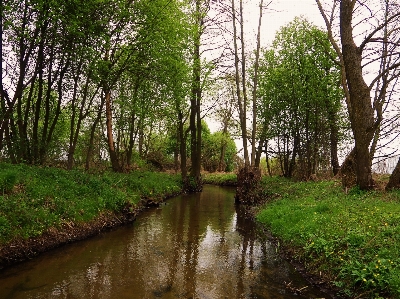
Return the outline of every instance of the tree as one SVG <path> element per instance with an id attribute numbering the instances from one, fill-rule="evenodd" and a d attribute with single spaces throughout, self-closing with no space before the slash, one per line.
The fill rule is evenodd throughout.
<path id="1" fill-rule="evenodd" d="M 80 162 L 86 153 L 86 165 L 88 169 L 94 156 L 94 147 L 98 149 L 96 155 L 110 161 L 113 169 L 118 172 L 129 168 L 134 151 L 139 151 L 144 158 L 149 148 L 152 132 L 165 129 L 166 122 L 160 122 L 159 128 L 155 125 L 159 119 L 168 119 L 169 124 L 177 122 L 170 117 L 177 106 L 180 112 L 179 123 L 183 125 L 185 121 L 188 80 L 188 43 L 190 30 L 183 1 L 157 0 L 128 1 L 124 0 L 91 1 L 21 1 L 7 2 L 4 11 L 4 32 L 7 54 L 3 55 L 2 74 L 7 84 L 1 84 L 0 131 L 0 150 L 2 155 L 15 163 L 26 162 L 41 164 L 48 163 L 49 151 L 61 153 L 57 159 L 63 159 L 67 156 L 67 166 L 70 170 L 74 165 L 74 156 L 78 149 Z M 62 135 L 62 142 L 58 143 L 57 132 L 64 132 L 66 121 L 69 128 L 69 139 Z M 102 141 L 104 136 L 107 141 L 107 149 Z"/>
<path id="2" fill-rule="evenodd" d="M 373 1 L 362 3 L 352 0 L 334 1 L 330 9 L 324 7 L 320 0 L 316 0 L 320 11 L 325 21 L 331 43 L 335 49 L 339 58 L 338 62 L 341 68 L 341 81 L 345 94 L 347 106 L 355 143 L 355 147 L 342 166 L 342 176 L 351 176 L 353 172 L 356 178 L 356 182 L 360 189 L 364 190 L 373 188 L 374 184 L 372 177 L 371 165 L 374 154 L 370 147 L 372 141 L 379 129 L 383 118 L 382 107 L 385 101 L 385 92 L 397 77 L 397 71 L 400 65 L 396 51 L 388 52 L 386 45 L 398 46 L 398 20 L 400 15 L 397 2 L 385 0 L 381 10 L 381 2 Z M 334 35 L 336 10 L 339 18 L 340 45 L 336 42 Z M 372 67 L 374 75 L 371 81 L 365 78 L 366 69 Z M 371 93 L 374 89 L 380 95 L 374 101 L 371 97 Z M 370 24 L 368 28 L 359 28 L 359 24 Z M 361 30 L 362 37 L 356 37 Z M 379 67 L 383 63 L 384 67 Z M 366 80 L 370 81 L 369 85 Z"/>
<path id="3" fill-rule="evenodd" d="M 243 1 L 239 0 L 239 11 L 236 10 L 235 0 L 231 0 L 231 11 L 233 34 L 233 47 L 236 91 L 236 95 L 239 111 L 239 119 L 241 135 L 243 144 L 244 160 L 244 168 L 239 172 L 236 199 L 239 202 L 246 202 L 248 197 L 252 201 L 251 196 L 247 196 L 247 190 L 254 189 L 253 184 L 258 184 L 258 180 L 262 177 L 258 168 L 259 160 L 256 166 L 256 135 L 257 125 L 256 121 L 257 109 L 256 99 L 257 93 L 258 73 L 260 46 L 260 39 L 263 9 L 263 0 L 259 2 L 259 20 L 257 30 L 255 57 L 253 78 L 252 103 L 252 128 L 250 136 L 247 131 L 247 120 L 248 114 L 247 109 L 249 104 L 247 89 L 249 89 L 247 61 L 248 59 L 245 54 L 245 39 Z M 249 136 L 252 150 L 250 157 L 248 150 L 248 138 Z M 237 26 L 237 21 L 239 24 L 239 32 Z M 237 44 L 240 40 L 240 46 Z"/>
<path id="4" fill-rule="evenodd" d="M 258 119 L 262 127 L 260 134 L 261 144 L 268 144 L 270 140 L 275 146 L 270 146 L 268 151 L 275 149 L 273 153 L 280 160 L 282 174 L 287 177 L 292 177 L 295 170 L 298 176 L 304 179 L 308 179 L 320 168 L 332 167 L 334 175 L 338 168 L 337 146 L 342 134 L 339 130 L 340 125 L 342 90 L 337 85 L 340 74 L 334 60 L 335 52 L 330 46 L 326 33 L 320 30 L 303 18 L 296 18 L 291 22 L 280 29 L 273 42 L 272 49 L 265 51 L 260 70 L 259 109 Z"/>
<path id="5" fill-rule="evenodd" d="M 202 91 L 201 86 L 201 60 L 200 51 L 201 37 L 203 30 L 204 19 L 209 2 L 205 3 L 205 7 L 202 7 L 202 0 L 195 0 L 193 18 L 193 51 L 192 64 L 193 72 L 191 93 L 190 100 L 191 103 L 190 108 L 190 123 L 191 145 L 190 149 L 191 153 L 191 159 L 192 165 L 190 173 L 190 178 L 186 183 L 187 189 L 193 191 L 202 191 L 201 174 L 201 118 L 200 114 L 201 108 Z"/>

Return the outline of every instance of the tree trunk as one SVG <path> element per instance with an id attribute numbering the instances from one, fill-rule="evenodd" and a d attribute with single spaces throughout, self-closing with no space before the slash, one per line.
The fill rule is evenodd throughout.
<path id="1" fill-rule="evenodd" d="M 81 102 L 78 116 L 77 116 L 75 103 L 77 99 L 78 81 L 80 76 L 79 75 L 81 68 L 81 63 L 77 69 L 77 73 L 74 79 L 74 88 L 72 102 L 72 114 L 70 128 L 70 134 L 69 143 L 68 156 L 67 169 L 72 169 L 74 163 L 74 159 L 73 159 L 78 139 L 82 120 L 84 119 L 84 114 L 83 112 L 86 101 L 88 94 L 88 90 L 90 78 L 91 77 L 87 76 L 85 84 Z M 75 128 L 75 119 L 78 118 L 77 123 Z"/>
<path id="2" fill-rule="evenodd" d="M 133 148 L 137 133 L 137 127 L 135 130 L 135 121 L 136 117 L 134 111 L 132 111 L 130 116 L 129 133 L 129 145 L 128 147 L 126 159 L 127 159 L 127 165 L 129 169 L 133 161 L 132 160 Z"/>
<path id="3" fill-rule="evenodd" d="M 390 177 L 389 181 L 386 186 L 385 189 L 388 191 L 392 189 L 400 189 L 400 157 L 395 168 Z"/>
<path id="4" fill-rule="evenodd" d="M 254 71 L 253 90 L 252 95 L 253 111 L 252 136 L 251 140 L 252 145 L 251 160 L 251 166 L 258 168 L 260 164 L 256 162 L 256 142 L 257 120 L 257 97 L 258 75 L 259 64 L 260 48 L 260 42 L 261 28 L 263 12 L 262 13 L 263 5 L 263 0 L 261 0 L 259 6 L 259 17 L 257 37 L 256 56 L 255 58 Z"/>
<path id="5" fill-rule="evenodd" d="M 232 0 L 232 10 L 233 32 L 234 51 L 235 59 L 235 74 L 236 92 L 239 110 L 239 115 L 241 134 L 243 145 L 244 161 L 246 169 L 250 165 L 247 142 L 247 135 L 246 114 L 246 108 L 247 104 L 246 97 L 242 98 L 242 93 L 240 88 L 241 84 L 239 68 L 239 57 L 237 41 L 236 13 L 235 7 L 234 0 Z M 244 62 L 242 60 L 242 68 Z M 243 81 L 246 78 L 242 78 Z"/>
<path id="6" fill-rule="evenodd" d="M 200 115 L 201 95 L 201 73 L 200 40 L 202 27 L 201 0 L 196 0 L 196 31 L 194 39 L 193 60 L 193 78 L 191 94 L 190 121 L 191 145 L 191 159 L 192 165 L 190 173 L 190 179 L 186 184 L 186 190 L 193 192 L 197 192 L 202 190 L 201 175 L 201 119 Z"/>
<path id="7" fill-rule="evenodd" d="M 111 97 L 111 91 L 107 88 L 104 92 L 106 108 L 106 122 L 107 138 L 107 142 L 109 150 L 110 158 L 113 171 L 117 172 L 121 172 L 121 169 L 118 158 L 115 148 L 115 144 L 113 136 L 112 127 L 112 118 Z"/>
<path id="8" fill-rule="evenodd" d="M 225 171 L 226 169 L 225 157 L 226 151 L 227 143 L 225 139 L 227 134 L 227 122 L 225 122 L 224 125 L 223 131 L 223 135 L 221 147 L 219 162 L 218 167 L 218 171 L 221 172 Z"/>
<path id="9" fill-rule="evenodd" d="M 357 183 L 355 161 L 355 150 L 353 147 L 353 149 L 348 156 L 347 156 L 340 169 L 339 174 L 341 177 L 342 181 L 342 185 L 345 190 L 351 188 Z"/>
<path id="10" fill-rule="evenodd" d="M 347 85 L 349 89 L 350 102 L 351 106 L 349 110 L 350 119 L 355 141 L 355 168 L 357 180 L 357 185 L 363 190 L 367 190 L 373 188 L 373 183 L 371 167 L 371 159 L 369 150 L 369 146 L 374 134 L 374 113 L 371 104 L 370 90 L 364 80 L 362 70 L 362 49 L 358 48 L 353 39 L 353 35 L 352 20 L 355 1 L 351 0 L 342 0 L 340 3 L 340 29 L 343 59 L 346 73 Z"/>
<path id="11" fill-rule="evenodd" d="M 93 152 L 94 145 L 94 141 L 95 133 L 97 125 L 100 121 L 104 104 L 104 103 L 103 99 L 98 110 L 97 116 L 92 125 L 91 130 L 89 143 L 87 151 L 86 158 L 85 170 L 89 170 L 90 166 L 90 162 Z"/>
<path id="12" fill-rule="evenodd" d="M 188 181 L 187 180 L 187 151 L 186 146 L 187 134 L 184 128 L 184 124 L 185 122 L 184 118 L 183 113 L 180 109 L 178 104 L 176 105 L 178 112 L 178 128 L 177 133 L 178 137 L 178 141 L 180 160 L 180 168 L 182 180 L 184 182 Z"/>
<path id="13" fill-rule="evenodd" d="M 38 67 L 38 92 L 36 102 L 34 106 L 34 113 L 33 111 L 34 116 L 32 132 L 32 145 L 33 163 L 39 163 L 39 146 L 40 148 L 39 139 L 39 124 L 40 114 L 43 97 L 43 84 L 44 62 L 44 43 L 45 37 L 44 37 L 46 29 L 44 25 L 41 29 L 40 40 L 38 51 L 37 63 Z"/>
<path id="14" fill-rule="evenodd" d="M 339 173 L 340 169 L 340 166 L 338 156 L 338 131 L 336 123 L 334 124 L 330 124 L 330 148 L 331 166 L 333 171 L 333 175 L 335 176 Z"/>

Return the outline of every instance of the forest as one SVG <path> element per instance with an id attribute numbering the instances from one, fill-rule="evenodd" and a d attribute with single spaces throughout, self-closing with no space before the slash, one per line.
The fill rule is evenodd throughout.
<path id="1" fill-rule="evenodd" d="M 1 19 L 2 38 L 1 51 L 2 61 L 0 127 L 0 153 L 2 161 L 83 169 L 110 168 L 116 172 L 129 172 L 144 163 L 161 170 L 168 169 L 177 170 L 194 190 L 201 188 L 201 171 L 231 171 L 235 169 L 259 169 L 261 159 L 267 172 L 307 180 L 315 176 L 328 177 L 340 173 L 345 187 L 358 186 L 363 190 L 373 189 L 372 166 L 397 156 L 398 129 L 399 21 L 399 5 L 394 1 L 316 1 L 327 28 L 319 28 L 303 17 L 298 17 L 278 30 L 271 45 L 261 47 L 262 21 L 269 16 L 271 3 L 257 2 L 258 14 L 251 17 L 258 20 L 257 34 L 249 34 L 245 17 L 251 3 L 240 1 L 181 0 L 131 1 L 122 0 L 56 1 L 3 1 Z M 399 188 L 399 167 L 395 167 L 387 188 Z M 206 123 L 210 118 L 217 129 L 212 134 Z M 243 148 L 238 151 L 233 140 L 238 140 Z"/>
<path id="2" fill-rule="evenodd" d="M 298 16 L 281 27 L 270 44 L 262 43 L 268 29 L 264 21 L 277 12 L 273 7 L 279 0 L 6 0 L 1 2 L 0 35 L 1 72 L 0 135 L 0 268 L 17 260 L 30 258 L 43 236 L 59 237 L 57 245 L 94 234 L 101 228 L 132 222 L 143 206 L 156 205 L 166 198 L 182 193 L 201 192 L 204 183 L 237 184 L 235 200 L 239 203 L 260 208 L 254 217 L 280 239 L 277 246 L 306 265 L 307 270 L 339 287 L 344 298 L 399 298 L 400 282 L 398 249 L 400 245 L 398 223 L 400 176 L 399 130 L 400 26 L 400 5 L 397 0 L 314 0 L 324 26 L 318 26 L 304 16 Z M 46 244 L 37 251 L 49 250 L 55 244 Z M 16 256 L 11 247 L 16 247 L 23 256 Z M 77 234 L 73 239 L 71 229 Z"/>

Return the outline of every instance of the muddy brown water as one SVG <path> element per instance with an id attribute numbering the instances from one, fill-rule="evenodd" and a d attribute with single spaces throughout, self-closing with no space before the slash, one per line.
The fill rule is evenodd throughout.
<path id="1" fill-rule="evenodd" d="M 95 237 L 50 251 L 32 260 L 7 269 L 0 272 L 0 298 L 150 298 L 280 298 L 331 298 L 313 287 L 289 264 L 278 256 L 276 249 L 268 240 L 259 237 L 259 232 L 254 223 L 246 219 L 242 209 L 234 205 L 234 189 L 206 185 L 202 193 L 179 196 L 169 200 L 161 206 L 143 211 L 134 224 L 107 232 Z M 284 286 L 289 283 L 293 287 L 305 291 L 300 295 L 295 295 Z"/>

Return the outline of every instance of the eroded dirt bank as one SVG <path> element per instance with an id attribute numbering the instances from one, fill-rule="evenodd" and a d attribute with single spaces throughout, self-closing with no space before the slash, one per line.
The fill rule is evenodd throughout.
<path id="1" fill-rule="evenodd" d="M 66 244 L 85 239 L 98 234 L 109 229 L 133 222 L 140 211 L 148 207 L 160 204 L 163 201 L 143 200 L 138 206 L 126 206 L 120 213 L 106 212 L 101 213 L 96 219 L 88 222 L 80 223 L 67 222 L 62 224 L 59 228 L 52 227 L 39 236 L 26 239 L 16 239 L 0 247 L 0 269 L 5 268 L 17 263 L 33 258 L 39 254 L 61 246 Z"/>

